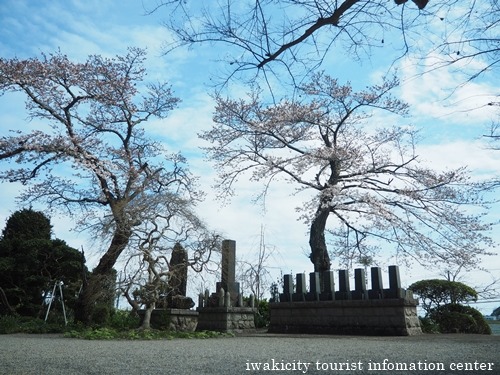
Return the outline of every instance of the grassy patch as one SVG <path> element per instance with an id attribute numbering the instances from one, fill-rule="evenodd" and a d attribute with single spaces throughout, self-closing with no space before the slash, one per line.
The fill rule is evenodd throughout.
<path id="1" fill-rule="evenodd" d="M 93 328 L 95 329 L 71 330 L 66 332 L 64 336 L 67 337 L 92 340 L 114 340 L 118 339 L 127 340 L 167 340 L 179 338 L 188 339 L 201 339 L 227 337 L 233 337 L 232 334 L 211 331 L 191 332 L 178 332 L 158 330 L 141 330 L 137 329 L 129 330 L 118 330 L 111 328 Z"/>
<path id="2" fill-rule="evenodd" d="M 63 333 L 65 337 L 93 340 L 153 340 L 176 339 L 201 339 L 225 337 L 232 337 L 235 335 L 211 331 L 191 332 L 175 332 L 164 330 L 141 330 L 136 328 L 139 324 L 138 318 L 132 316 L 127 312 L 122 312 L 118 311 L 113 314 L 106 326 L 102 326 L 86 327 L 82 325 L 74 324 L 65 325 L 64 322 L 45 322 L 45 320 L 26 317 L 14 316 L 0 316 L 0 334 L 27 333 L 41 334 L 48 333 Z"/>

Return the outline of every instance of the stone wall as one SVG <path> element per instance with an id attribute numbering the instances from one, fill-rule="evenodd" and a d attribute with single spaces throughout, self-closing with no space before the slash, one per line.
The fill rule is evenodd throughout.
<path id="1" fill-rule="evenodd" d="M 327 334 L 372 335 L 389 335 L 404 336 L 421 334 L 420 322 L 417 315 L 415 302 L 407 299 L 383 299 L 378 300 L 350 300 L 328 301 L 270 303 L 270 321 L 269 332 L 276 333 L 304 333 Z"/>
<path id="2" fill-rule="evenodd" d="M 197 327 L 199 313 L 197 311 L 186 309 L 170 309 L 154 309 L 151 316 L 151 326 L 156 329 L 164 329 L 172 331 L 185 332 L 194 332 Z M 143 318 L 145 310 L 139 310 L 138 313 L 141 318 Z"/>

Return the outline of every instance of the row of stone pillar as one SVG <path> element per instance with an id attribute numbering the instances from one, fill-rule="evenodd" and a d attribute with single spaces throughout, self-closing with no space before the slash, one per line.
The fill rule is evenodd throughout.
<path id="1" fill-rule="evenodd" d="M 307 291 L 306 284 L 306 276 L 304 273 L 296 274 L 295 287 L 293 281 L 293 276 L 289 274 L 284 275 L 284 289 L 280 297 L 280 302 L 303 301 L 316 301 L 339 300 L 364 299 L 406 298 L 406 291 L 401 286 L 399 271 L 399 266 L 389 266 L 389 289 L 383 289 L 382 272 L 380 267 L 371 267 L 371 289 L 367 289 L 365 270 L 360 268 L 354 270 L 354 276 L 355 286 L 353 291 L 350 286 L 349 274 L 347 270 L 338 270 L 338 290 L 335 290 L 334 274 L 332 270 L 321 273 L 315 272 L 309 274 L 309 291 Z"/>
<path id="2" fill-rule="evenodd" d="M 211 307 L 248 307 L 255 308 L 255 298 L 253 294 L 249 296 L 248 306 L 244 305 L 242 294 L 238 294 L 233 300 L 231 293 L 229 291 L 225 291 L 224 288 L 220 288 L 216 294 L 214 293 L 211 297 L 209 290 L 207 289 L 204 294 L 200 292 L 198 299 L 198 308 Z"/>

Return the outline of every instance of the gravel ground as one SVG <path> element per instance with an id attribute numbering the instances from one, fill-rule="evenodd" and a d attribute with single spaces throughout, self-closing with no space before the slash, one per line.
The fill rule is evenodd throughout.
<path id="1" fill-rule="evenodd" d="M 284 374 L 338 374 L 342 375 L 359 374 L 381 375 L 418 374 L 440 374 L 500 375 L 500 336 L 468 335 L 426 335 L 407 337 L 312 336 L 308 335 L 282 335 L 260 334 L 230 338 L 206 339 L 180 339 L 160 341 L 93 341 L 64 338 L 60 335 L 15 335 L 0 335 L 0 374 L 139 374 L 239 374 L 268 373 L 273 375 Z M 408 366 L 406 371 L 395 366 Z M 465 371 L 465 366 L 472 366 L 471 370 Z M 412 363 L 417 370 L 411 370 Z M 464 365 L 462 371 L 456 368 Z M 439 369 L 442 363 L 444 370 Z"/>

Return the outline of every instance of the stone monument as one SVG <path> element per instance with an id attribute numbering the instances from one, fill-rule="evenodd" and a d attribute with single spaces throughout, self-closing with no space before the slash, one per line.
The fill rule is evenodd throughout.
<path id="1" fill-rule="evenodd" d="M 169 265 L 169 277 L 167 286 L 165 292 L 165 297 L 157 303 L 157 308 L 152 311 L 151 318 L 151 324 L 154 328 L 163 329 L 174 331 L 193 331 L 196 329 L 198 320 L 198 312 L 190 309 L 196 305 L 191 298 L 186 296 L 187 288 L 188 266 L 188 256 L 187 252 L 180 243 L 176 243 L 173 248 Z M 144 310 L 137 311 L 142 318 L 144 315 Z"/>
<path id="2" fill-rule="evenodd" d="M 187 287 L 188 265 L 188 255 L 186 250 L 182 247 L 180 243 L 176 243 L 172 251 L 170 263 L 170 274 L 168 282 L 167 295 L 166 299 L 168 308 L 187 309 L 193 308 L 195 304 L 191 298 L 186 296 Z"/>
<path id="3" fill-rule="evenodd" d="M 355 289 L 351 290 L 348 270 L 338 270 L 338 288 L 336 292 L 332 271 L 327 271 L 322 274 L 323 283 L 321 287 L 319 273 L 315 272 L 310 274 L 310 287 L 308 293 L 305 288 L 305 274 L 297 274 L 294 287 L 292 275 L 284 275 L 283 292 L 279 297 L 279 302 L 275 301 L 269 305 L 271 318 L 269 332 L 280 333 L 304 333 L 378 335 L 416 335 L 422 333 L 416 309 L 417 303 L 410 291 L 401 288 L 398 266 L 389 266 L 388 270 L 389 282 L 389 289 L 384 289 L 382 281 L 382 270 L 377 267 L 371 267 L 371 288 L 367 289 L 365 269 L 355 269 L 354 275 Z"/>
<path id="4" fill-rule="evenodd" d="M 211 294 L 207 289 L 204 294 L 200 294 L 198 307 L 199 317 L 197 330 L 209 330 L 225 332 L 239 332 L 255 330 L 254 315 L 256 311 L 253 301 L 253 296 L 251 297 L 249 306 L 244 306 L 239 283 L 235 281 L 236 275 L 236 242 L 232 240 L 223 240 L 221 250 L 222 254 L 221 267 L 221 281 L 216 283 L 216 292 Z"/>

